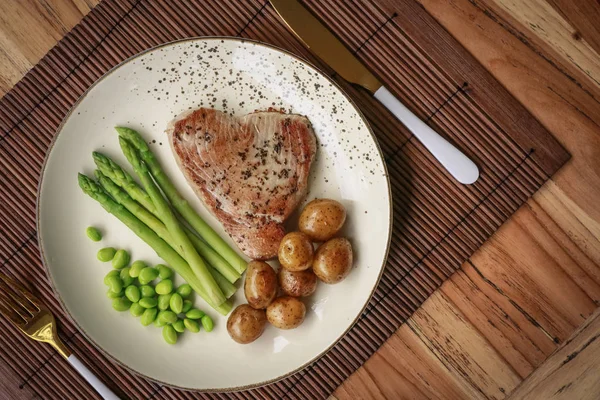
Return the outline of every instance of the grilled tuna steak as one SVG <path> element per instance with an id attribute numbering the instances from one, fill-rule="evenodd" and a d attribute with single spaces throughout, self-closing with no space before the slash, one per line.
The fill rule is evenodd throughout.
<path id="1" fill-rule="evenodd" d="M 316 139 L 309 120 L 303 116 L 270 111 L 253 113 L 237 118 L 213 109 L 201 108 L 184 114 L 172 121 L 167 130 L 174 155 L 187 180 L 198 196 L 223 225 L 227 232 L 247 256 L 253 259 L 268 259 L 276 256 L 279 244 L 285 233 L 282 225 L 306 194 L 310 168 L 316 153 Z"/>

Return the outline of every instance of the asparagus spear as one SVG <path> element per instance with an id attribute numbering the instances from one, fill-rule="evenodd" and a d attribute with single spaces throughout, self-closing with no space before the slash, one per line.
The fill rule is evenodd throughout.
<path id="1" fill-rule="evenodd" d="M 208 269 L 226 298 L 228 299 L 236 293 L 237 289 L 235 285 L 234 285 L 215 269 L 208 265 Z"/>
<path id="2" fill-rule="evenodd" d="M 149 195 L 137 184 L 131 175 L 111 159 L 103 154 L 98 152 L 93 152 L 92 154 L 96 165 L 100 171 L 117 185 L 122 188 L 135 200 L 148 210 L 154 214 L 156 214 L 156 210 Z"/>
<path id="3" fill-rule="evenodd" d="M 148 168 L 145 162 L 141 160 L 137 151 L 126 139 L 120 136 L 119 141 L 123 152 L 139 177 L 143 186 L 150 197 L 156 209 L 157 214 L 164 224 L 174 240 L 180 248 L 195 275 L 199 278 L 207 295 L 213 303 L 219 305 L 226 301 L 226 298 L 207 269 L 206 265 L 193 246 L 190 240 L 181 227 L 179 222 L 150 175 Z"/>
<path id="4" fill-rule="evenodd" d="M 197 236 L 187 227 L 183 226 L 183 228 L 193 245 L 201 256 L 211 265 L 225 278 L 232 284 L 236 282 L 242 275 L 230 266 L 228 262 L 224 259 L 208 245 Z"/>
<path id="5" fill-rule="evenodd" d="M 152 175 L 173 206 L 213 249 L 219 253 L 240 274 L 244 272 L 248 264 L 203 220 L 179 193 L 173 184 L 165 174 L 154 155 L 150 150 L 147 144 L 138 132 L 132 129 L 124 127 L 115 127 L 121 137 L 129 141 L 139 152 L 142 159 L 147 165 Z"/>
<path id="6" fill-rule="evenodd" d="M 100 170 L 96 170 L 95 174 L 98 181 L 105 191 L 118 203 L 122 205 L 136 217 L 151 229 L 177 252 L 178 247 L 172 237 L 162 222 L 145 208 L 133 199 L 124 191 L 120 188 L 110 179 L 103 174 Z M 228 298 L 235 293 L 236 289 L 232 284 L 239 276 L 232 282 L 231 282 L 218 271 L 211 267 L 212 263 L 208 259 L 209 270 L 226 297 Z M 181 251 L 178 252 L 183 258 L 184 256 Z M 197 248 L 193 239 L 192 244 Z M 196 236 L 195 240 L 201 242 Z M 230 267 L 230 271 L 236 272 Z M 208 247 L 205 243 L 201 244 Z"/>
<path id="7" fill-rule="evenodd" d="M 204 290 L 203 286 L 200 281 L 195 275 L 186 261 L 172 248 L 152 230 L 143 223 L 131 213 L 123 206 L 117 203 L 94 181 L 85 175 L 78 173 L 78 179 L 79 185 L 84 192 L 101 204 L 104 209 L 115 216 L 127 226 L 139 237 L 156 251 L 157 255 L 167 262 L 210 306 L 223 315 L 227 315 L 230 311 L 232 307 L 232 301 L 228 301 L 218 305 L 212 302 Z"/>
<path id="8" fill-rule="evenodd" d="M 94 152 L 93 156 L 100 171 L 109 178 L 117 185 L 127 192 L 131 198 L 139 203 L 157 217 L 156 209 L 150 198 L 144 190 L 138 186 L 129 173 L 108 157 L 98 152 Z M 185 226 L 182 226 L 186 233 L 201 256 L 205 258 L 208 262 L 225 276 L 231 283 L 235 283 L 239 279 L 240 275 L 229 263 L 214 250 L 204 242 L 198 238 L 192 230 Z"/>
<path id="9" fill-rule="evenodd" d="M 241 275 L 229 265 L 229 263 L 185 226 L 182 227 L 192 242 L 193 245 L 201 256 L 212 266 L 224 276 L 230 283 L 234 283 L 239 279 Z M 96 171 L 96 176 L 106 191 L 122 204 L 124 203 L 117 197 L 121 191 L 118 186 L 122 188 L 131 200 L 139 206 L 139 202 L 148 211 L 158 218 L 155 208 L 148 195 L 149 207 L 140 201 L 136 201 L 136 197 L 142 197 L 147 196 L 146 192 L 136 184 L 137 189 L 132 192 L 127 189 L 131 186 L 122 186 L 113 179 L 111 179 L 100 169 Z M 112 170 L 116 169 L 126 174 L 132 179 L 130 175 L 111 159 L 97 152 L 98 157 L 102 157 L 104 168 Z M 155 227 L 151 225 L 140 216 L 146 217 L 146 213 L 134 206 L 135 211 L 131 209 L 124 204 L 130 211 L 153 229 L 164 239 L 168 242 L 159 232 Z M 138 212 L 144 214 L 137 215 Z"/>

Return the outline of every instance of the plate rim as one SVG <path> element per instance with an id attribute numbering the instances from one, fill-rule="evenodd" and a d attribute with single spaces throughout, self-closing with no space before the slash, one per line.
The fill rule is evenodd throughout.
<path id="1" fill-rule="evenodd" d="M 40 174 L 40 178 L 37 189 L 36 208 L 36 222 L 37 238 L 41 260 L 51 285 L 52 292 L 69 318 L 81 334 L 103 355 L 127 370 L 137 375 L 156 383 L 181 390 L 208 393 L 225 393 L 255 389 L 278 382 L 299 372 L 320 359 L 341 341 L 356 324 L 359 320 L 378 287 L 384 272 L 390 250 L 393 224 L 393 206 L 391 185 L 385 159 L 378 141 L 368 120 L 354 101 L 338 83 L 320 69 L 307 60 L 292 52 L 275 45 L 258 40 L 229 36 L 193 36 L 162 43 L 144 50 L 125 59 L 108 70 L 87 88 L 70 108 L 57 128 L 53 138 L 46 151 Z M 54 279 L 47 262 L 40 228 L 41 224 L 40 211 L 42 200 L 42 185 L 44 180 L 47 164 L 53 149 L 66 123 L 79 105 L 94 88 L 107 77 L 124 65 L 148 53 L 161 48 L 181 43 L 208 40 L 226 40 L 241 43 L 250 43 L 280 52 L 293 58 L 317 72 L 344 95 L 366 126 L 374 142 L 380 158 L 382 162 L 387 185 L 389 203 L 388 226 L 388 238 L 382 264 L 376 281 L 360 311 L 345 330 L 325 349 L 310 360 L 298 367 L 275 378 L 260 382 L 247 385 L 224 388 L 198 388 L 181 386 L 148 376 L 125 364 L 108 352 L 93 339 L 89 335 L 77 321 L 66 306 L 56 287 Z"/>

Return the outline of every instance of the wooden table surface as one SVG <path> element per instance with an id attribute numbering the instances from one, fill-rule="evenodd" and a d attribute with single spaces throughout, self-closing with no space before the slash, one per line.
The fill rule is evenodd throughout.
<path id="1" fill-rule="evenodd" d="M 443 284 L 376 354 L 334 393 L 338 399 L 388 398 L 393 399 L 460 399 L 600 399 L 600 339 L 600 313 L 596 311 L 600 297 L 600 57 L 600 3 L 596 0 L 419 0 L 423 6 L 485 66 L 572 154 L 572 160 L 547 183 L 450 279 Z M 98 0 L 1 0 L 0 5 L 0 96 L 5 93 L 96 4 Z"/>

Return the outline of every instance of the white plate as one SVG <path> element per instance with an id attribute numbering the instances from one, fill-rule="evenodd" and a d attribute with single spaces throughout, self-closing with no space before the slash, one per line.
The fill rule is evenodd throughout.
<path id="1" fill-rule="evenodd" d="M 297 371 L 323 354 L 350 328 L 366 305 L 380 278 L 387 254 L 391 231 L 390 189 L 385 167 L 379 148 L 363 115 L 341 90 L 318 70 L 291 54 L 261 43 L 230 38 L 197 38 L 166 44 L 133 57 L 106 74 L 83 95 L 65 119 L 47 157 L 40 185 L 38 208 L 38 229 L 43 259 L 56 291 L 67 311 L 85 336 L 121 364 L 142 375 L 169 385 L 199 390 L 233 390 L 265 384 Z M 160 329 L 153 326 L 145 327 L 127 312 L 117 313 L 105 295 L 104 276 L 111 267 L 96 260 L 97 249 L 106 246 L 128 249 L 134 259 L 157 263 L 161 261 L 151 249 L 78 187 L 76 176 L 79 171 L 93 176 L 92 151 L 99 150 L 111 156 L 123 166 L 129 166 L 120 151 L 114 125 L 125 125 L 139 130 L 148 140 L 166 172 L 183 194 L 198 211 L 222 236 L 226 237 L 218 222 L 207 211 L 188 186 L 171 153 L 164 130 L 169 120 L 187 108 L 210 105 L 240 115 L 272 106 L 308 116 L 320 143 L 311 177 L 307 201 L 317 197 L 339 199 L 349 211 L 344 233 L 352 242 L 355 253 L 355 266 L 348 278 L 338 285 L 320 284 L 312 297 L 305 299 L 308 311 L 306 321 L 297 329 L 286 332 L 269 326 L 261 338 L 249 345 L 237 345 L 226 332 L 226 318 L 212 312 L 215 323 L 214 332 L 186 333 L 175 346 L 165 344 Z M 88 225 L 98 226 L 105 235 L 101 243 L 93 243 L 84 234 Z M 235 296 L 236 305 L 245 302 L 242 289 Z M 197 306 L 211 312 L 201 299 L 196 298 Z M 297 215 L 289 220 L 292 228 L 297 222 Z"/>

